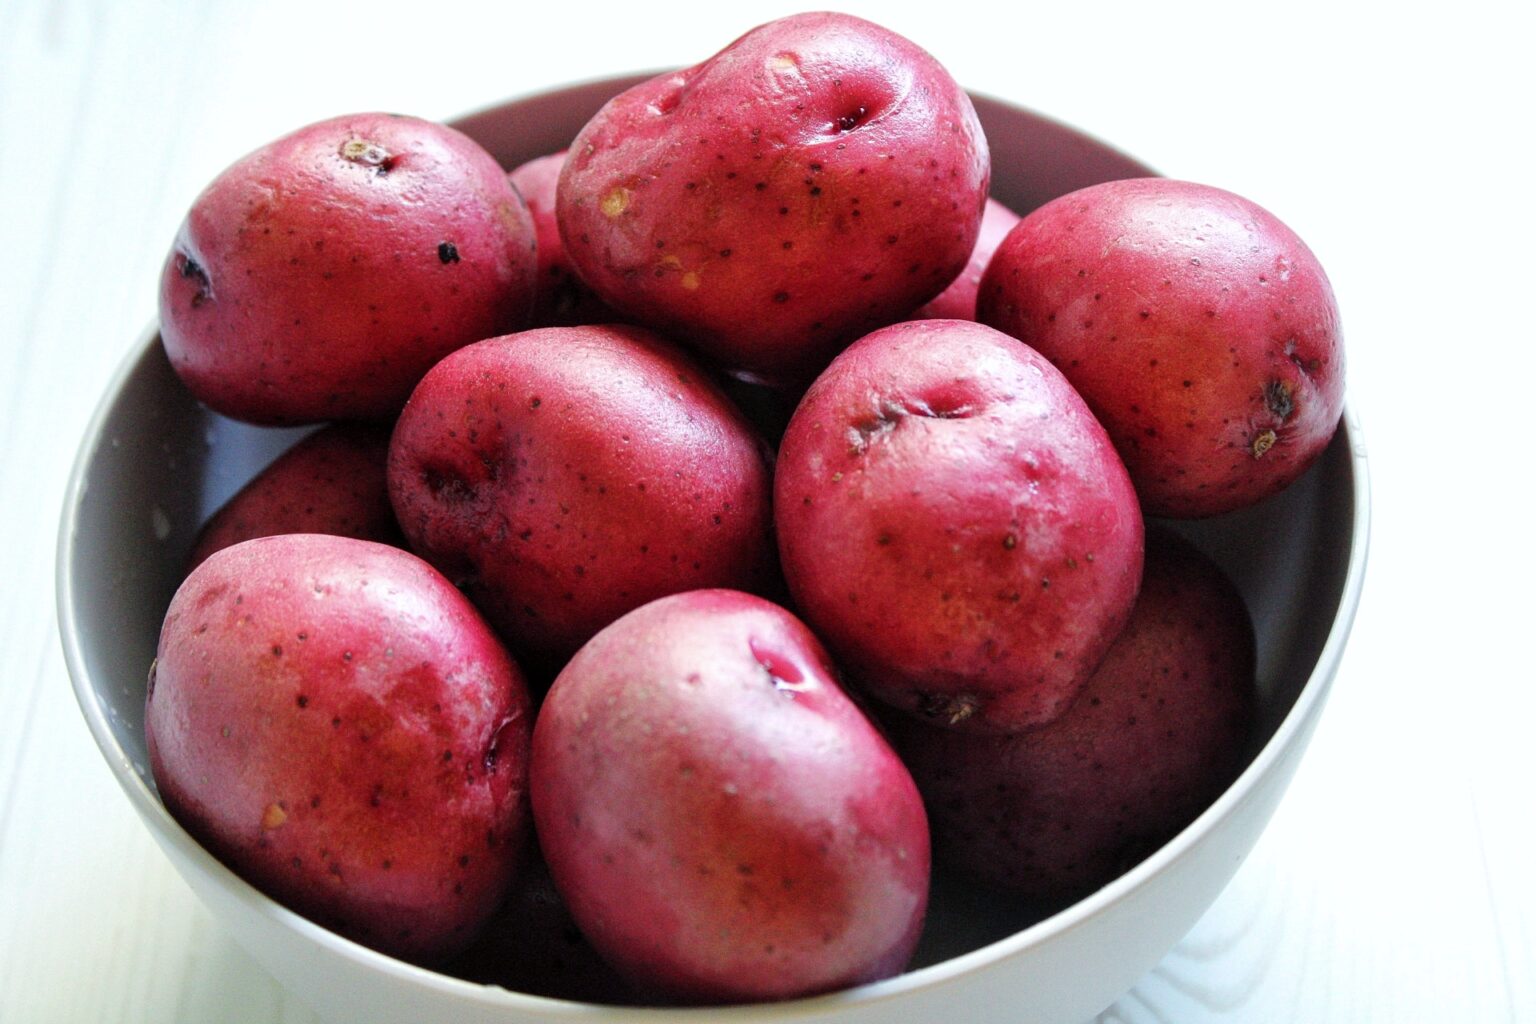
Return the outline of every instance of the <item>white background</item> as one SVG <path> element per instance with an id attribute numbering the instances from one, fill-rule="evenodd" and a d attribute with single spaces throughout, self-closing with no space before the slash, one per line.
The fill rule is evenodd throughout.
<path id="1" fill-rule="evenodd" d="M 1357 627 L 1328 709 L 1290 793 L 1253 856 L 1192 934 L 1105 1016 L 1120 1021 L 1536 1021 L 1536 838 L 1532 827 L 1536 672 L 1524 646 L 1534 629 L 1532 467 L 1536 459 L 1536 296 L 1531 27 L 1518 4 L 1379 5 L 1345 3 L 1005 2 L 996 14 L 969 0 L 932 4 L 844 4 L 924 44 L 965 84 L 1079 125 L 1170 175 L 1217 184 L 1264 204 L 1304 236 L 1330 271 L 1346 322 L 1350 398 L 1369 443 L 1375 516 L 1370 569 Z M 202 184 L 239 154 L 300 124 L 356 109 L 385 109 L 442 118 L 555 84 L 701 59 L 751 25 L 798 8 L 766 3 L 435 3 L 215 0 L 179 3 L 0 0 L 0 752 L 0 1022 L 311 1023 L 312 1017 L 219 932 L 139 825 L 93 746 L 70 692 L 55 631 L 52 586 L 54 532 L 71 452 L 112 369 L 154 312 L 158 268 L 181 215 Z"/>

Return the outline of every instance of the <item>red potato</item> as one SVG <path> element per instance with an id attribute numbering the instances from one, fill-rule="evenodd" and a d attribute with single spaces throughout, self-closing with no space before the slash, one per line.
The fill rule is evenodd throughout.
<path id="1" fill-rule="evenodd" d="M 392 502 L 411 547 L 463 586 L 515 650 L 567 656 L 618 615 L 665 594 L 709 586 L 754 587 L 771 564 L 770 475 L 762 445 L 742 418 L 701 370 L 654 334 L 633 326 L 544 328 L 471 345 L 444 360 L 425 377 L 396 423 L 388 471 Z"/>
<path id="2" fill-rule="evenodd" d="M 1141 573 L 1143 526 L 1136 495 L 1106 435 L 1061 375 L 1036 353 L 997 331 L 965 320 L 928 320 L 898 324 L 867 335 L 837 358 L 805 395 L 781 443 L 775 485 L 775 516 L 783 570 L 797 606 L 855 682 L 883 702 L 966 731 L 1011 731 L 1052 719 L 1068 705 L 1126 620 Z"/>
<path id="3" fill-rule="evenodd" d="M 837 673 L 812 634 L 784 609 L 743 593 L 714 590 L 675 595 L 643 606 L 604 629 L 574 657 L 554 683 L 536 723 L 530 779 L 535 821 L 554 881 L 590 942 L 641 990 L 660 998 L 702 1003 L 781 999 L 875 980 L 901 971 L 913 952 L 924 915 L 929 881 L 928 833 L 922 803 L 908 773 L 879 733 L 835 682 Z"/>
<path id="4" fill-rule="evenodd" d="M 403 550 L 351 538 L 300 534 L 254 539 L 215 553 L 183 582 L 166 613 L 145 705 L 150 766 L 165 806 L 194 837 L 245 879 L 294 910 L 356 941 L 410 961 L 437 962 L 468 945 L 508 891 L 528 829 L 526 778 L 531 712 L 528 692 L 517 667 L 467 600 L 424 562 Z"/>
<path id="5" fill-rule="evenodd" d="M 898 320 L 941 291 L 963 269 L 976 239 L 991 170 L 986 143 L 968 96 L 933 58 L 914 44 L 874 24 L 838 13 L 806 13 L 755 28 L 702 64 L 636 86 L 610 101 L 577 136 L 559 184 L 558 218 L 567 253 L 582 278 L 610 305 L 693 346 L 727 370 L 773 383 L 805 384 L 847 343 L 872 328 Z"/>
<path id="6" fill-rule="evenodd" d="M 982 277 L 996 249 L 1021 218 L 1010 209 L 994 199 L 987 198 L 976 244 L 969 260 L 961 274 L 941 293 L 912 314 L 910 319 L 976 319 L 977 297 Z"/>
<path id="7" fill-rule="evenodd" d="M 1149 513 L 1181 517 L 1209 516 L 1251 505 L 1294 481 L 1326 447 L 1342 414 L 1344 359 L 1338 313 L 1328 280 L 1312 251 L 1280 221 L 1248 200 L 1208 186 L 1148 177 L 1107 183 L 1066 195 L 1034 211 L 1003 242 L 985 275 L 978 304 L 979 319 L 1021 339 L 1051 359 L 1080 392 L 1114 439 Z"/>
<path id="8" fill-rule="evenodd" d="M 195 201 L 176 238 L 162 275 L 160 297 L 161 334 L 170 363 L 196 397 L 221 414 L 260 424 L 289 424 L 331 419 L 392 418 L 428 367 L 463 344 L 524 327 L 531 313 L 536 273 L 534 229 L 530 214 L 494 159 L 469 138 L 446 126 L 397 115 L 357 113 L 308 126 L 256 150 L 221 173 Z"/>
<path id="9" fill-rule="evenodd" d="M 338 424 L 317 431 L 290 448 L 213 514 L 200 531 L 188 560 L 189 571 L 216 551 L 248 539 L 284 533 L 321 533 L 405 546 L 389 500 L 385 472 L 390 433 L 387 427 L 370 424 Z"/>
<path id="10" fill-rule="evenodd" d="M 937 856 L 991 882 L 1052 906 L 1064 905 L 1108 883 L 1177 833 L 1225 789 L 1240 769 L 1253 726 L 1256 701 L 1254 635 L 1241 596 L 1212 562 L 1183 540 L 1164 530 L 1149 531 L 1142 591 L 1127 626 L 1070 710 L 1053 722 L 1012 736 L 963 737 L 916 723 L 894 722 L 892 735 L 923 792 L 932 818 Z"/>
<path id="11" fill-rule="evenodd" d="M 509 172 L 508 178 L 527 203 L 536 230 L 538 263 L 535 309 L 531 326 L 569 326 L 620 322 L 623 318 L 594 295 L 574 272 L 565 254 L 556 219 L 556 187 L 567 153 L 563 150 L 523 163 Z"/>

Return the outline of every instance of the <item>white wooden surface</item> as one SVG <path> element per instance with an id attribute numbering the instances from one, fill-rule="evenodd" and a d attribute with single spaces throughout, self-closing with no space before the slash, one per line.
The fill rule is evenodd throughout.
<path id="1" fill-rule="evenodd" d="M 1351 399 L 1370 441 L 1376 514 L 1370 577 L 1351 648 L 1314 744 L 1276 820 L 1236 880 L 1185 941 L 1103 1017 L 1113 1021 L 1536 1021 L 1535 670 L 1525 648 L 1536 608 L 1531 493 L 1536 353 L 1530 42 L 1526 5 L 1470 0 L 1425 13 L 1360 4 L 1009 3 L 995 16 L 971 0 L 844 5 L 923 42 L 966 84 L 1074 122 L 1173 175 L 1225 186 L 1265 204 L 1305 236 L 1330 270 L 1348 327 Z M 379 108 L 443 117 L 556 83 L 701 58 L 750 25 L 795 8 L 771 3 L 565 4 L 187 0 L 179 3 L 0 0 L 0 842 L 0 1022 L 310 1023 L 314 1018 L 220 934 L 133 817 L 80 720 L 63 668 L 52 611 L 53 536 L 71 452 L 111 368 L 153 313 L 157 269 L 183 211 L 202 184 L 237 155 L 294 126 L 347 110 Z"/>

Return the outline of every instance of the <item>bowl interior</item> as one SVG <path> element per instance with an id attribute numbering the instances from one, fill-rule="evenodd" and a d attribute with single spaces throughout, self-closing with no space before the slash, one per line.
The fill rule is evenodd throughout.
<path id="1" fill-rule="evenodd" d="M 254 428 L 212 413 L 190 398 L 173 373 L 151 328 L 121 366 L 82 443 L 66 500 L 60 543 L 60 623 L 81 707 L 118 779 L 153 826 L 177 830 L 154 796 L 142 732 L 146 680 L 161 620 L 198 527 L 232 493 L 307 430 Z M 1344 607 L 1353 549 L 1362 542 L 1357 503 L 1364 467 L 1348 422 L 1318 463 L 1291 489 L 1251 509 L 1219 519 L 1174 525 L 1219 561 L 1241 590 L 1255 621 L 1264 712 L 1254 753 L 1271 740 L 1307 686 Z M 1005 103 L 978 96 L 976 102 L 993 154 L 993 195 L 1022 214 L 1059 194 L 1100 181 L 1153 174 L 1147 167 L 1072 129 Z M 563 146 L 609 95 L 644 76 L 591 83 L 488 109 L 455 122 L 508 167 Z M 937 878 L 927 932 L 914 969 L 976 949 L 1019 931 L 1041 918 L 1034 908 L 976 892 L 957 879 Z"/>

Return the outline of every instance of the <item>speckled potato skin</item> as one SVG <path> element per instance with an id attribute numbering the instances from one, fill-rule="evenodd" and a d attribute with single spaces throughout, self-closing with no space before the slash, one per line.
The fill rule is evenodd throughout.
<path id="1" fill-rule="evenodd" d="M 531 326 L 568 326 L 622 322 L 624 318 L 596 297 L 574 272 L 565 254 L 556 219 L 556 189 L 567 151 L 562 150 L 524 163 L 509 172 L 508 178 L 527 204 L 536 231 L 538 264 L 535 309 Z"/>
<path id="2" fill-rule="evenodd" d="M 1052 719 L 1066 707 L 1126 620 L 1141 573 L 1143 523 L 1132 486 L 1106 435 L 1062 376 L 1039 355 L 1000 332 L 966 320 L 923 320 L 884 327 L 852 345 L 813 384 L 793 416 L 780 448 L 775 485 L 775 516 L 784 574 L 799 610 L 857 684 L 883 702 L 964 731 L 1011 731 Z"/>
<path id="3" fill-rule="evenodd" d="M 543 705 L 535 729 L 531 781 L 535 821 L 553 879 L 590 942 L 653 1001 L 738 1002 L 789 998 L 876 980 L 902 971 L 914 950 L 927 904 L 930 851 L 925 813 L 911 777 L 879 732 L 838 686 L 835 670 L 811 632 L 780 607 L 739 592 L 712 590 L 671 596 L 633 611 L 598 634 L 563 670 Z"/>
<path id="4" fill-rule="evenodd" d="M 1114 439 L 1150 515 L 1208 517 L 1248 506 L 1286 487 L 1310 465 L 1331 439 L 1343 409 L 1344 359 L 1338 312 L 1329 282 L 1315 256 L 1290 229 L 1251 201 L 1209 186 L 1157 178 L 1109 182 L 1058 198 L 1030 214 L 1000 246 L 984 278 L 978 304 L 979 319 L 1025 341 L 1051 359 L 1078 389 Z"/>
<path id="5" fill-rule="evenodd" d="M 385 472 L 390 432 L 388 426 L 360 423 L 331 425 L 310 435 L 289 449 L 219 508 L 200 530 L 187 564 L 189 572 L 214 552 L 244 540 L 284 533 L 322 533 L 405 546 L 389 500 Z"/>
<path id="6" fill-rule="evenodd" d="M 910 319 L 976 319 L 977 295 L 984 272 L 999 245 L 1021 218 L 1018 214 L 996 200 L 987 198 L 977 240 L 969 260 L 961 274 L 941 293 L 912 314 Z"/>
<path id="7" fill-rule="evenodd" d="M 165 806 L 194 837 L 245 879 L 294 910 L 356 941 L 403 959 L 432 964 L 467 946 L 507 892 L 529 827 L 526 778 L 531 719 L 529 695 L 517 667 L 467 600 L 425 562 L 397 548 L 349 538 L 300 534 L 258 538 L 216 552 L 182 583 L 165 617 L 145 708 L 150 766 Z"/>
<path id="8" fill-rule="evenodd" d="M 357 113 L 310 125 L 260 148 L 221 173 L 197 199 L 181 226 L 163 270 L 160 293 L 161 336 L 172 366 L 197 398 L 227 416 L 260 424 L 290 424 L 332 419 L 387 419 L 396 413 L 419 378 L 440 358 L 463 344 L 525 327 L 531 313 L 536 272 L 534 226 L 525 206 L 494 159 L 469 138 L 446 126 L 397 115 Z"/>
<path id="9" fill-rule="evenodd" d="M 569 257 L 583 279 L 612 306 L 686 343 L 731 372 L 770 382 L 804 386 L 838 350 L 868 330 L 899 319 L 938 293 L 963 269 L 975 242 L 990 175 L 988 148 L 968 96 L 932 57 L 905 39 L 866 21 L 836 13 L 804 13 L 772 22 L 746 34 L 703 64 L 635 86 L 607 104 L 576 137 L 559 184 L 558 219 Z"/>
<path id="10" fill-rule="evenodd" d="M 413 549 L 461 584 L 515 650 L 565 657 L 617 616 L 662 595 L 713 585 L 752 589 L 771 563 L 771 481 L 765 449 L 739 414 L 695 364 L 657 336 L 640 328 L 607 325 L 533 330 L 472 345 L 448 357 L 425 377 L 396 423 L 387 475 L 396 515 Z"/>
<path id="11" fill-rule="evenodd" d="M 923 792 L 932 818 L 937 858 L 1051 907 L 1065 905 L 1110 882 L 1176 834 L 1225 789 L 1241 768 L 1253 726 L 1256 699 L 1254 635 L 1241 596 L 1205 556 L 1164 529 L 1149 531 L 1142 591 L 1127 626 L 1071 708 L 1052 723 L 1009 736 L 963 737 L 913 722 L 892 722 L 892 736 Z"/>

